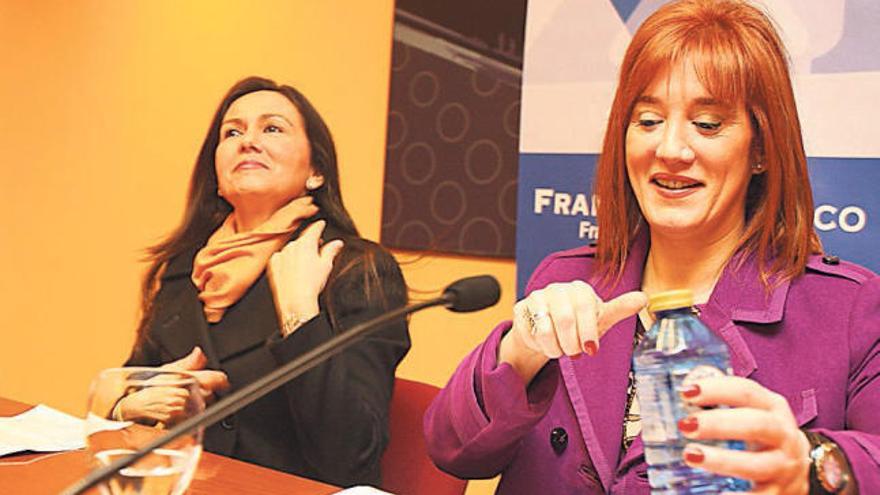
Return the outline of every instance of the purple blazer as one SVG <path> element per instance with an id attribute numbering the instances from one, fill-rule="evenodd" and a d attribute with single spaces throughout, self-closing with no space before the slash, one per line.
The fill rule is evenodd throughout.
<path id="1" fill-rule="evenodd" d="M 636 316 L 617 323 L 602 339 L 599 354 L 594 358 L 552 360 L 535 378 L 527 389 L 509 364 L 497 365 L 497 345 L 512 323 L 502 322 L 481 345 L 465 358 L 425 415 L 424 428 L 430 454 L 440 468 L 462 478 L 488 478 L 502 474 L 497 493 L 578 493 L 649 494 L 643 445 L 638 437 L 621 459 L 622 427 Z M 745 262 L 739 269 L 725 268 L 708 303 L 700 307 L 702 320 L 729 345 L 734 373 L 751 378 L 786 397 L 800 426 L 826 434 L 842 447 L 853 467 L 862 494 L 880 493 L 880 277 L 866 269 L 831 257 L 812 256 L 804 274 L 766 293 L 754 263 Z M 527 293 L 555 282 L 582 280 L 592 284 L 605 301 L 639 287 L 648 246 L 644 236 L 633 245 L 621 281 L 609 291 L 594 285 L 594 249 L 587 247 L 556 253 L 545 259 L 532 274 Z"/>

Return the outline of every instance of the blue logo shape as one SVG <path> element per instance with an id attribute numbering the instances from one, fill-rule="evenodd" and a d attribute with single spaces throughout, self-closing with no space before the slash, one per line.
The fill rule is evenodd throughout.
<path id="1" fill-rule="evenodd" d="M 635 10 L 641 0 L 611 0 L 611 2 L 615 8 L 625 25 L 632 14 Z"/>

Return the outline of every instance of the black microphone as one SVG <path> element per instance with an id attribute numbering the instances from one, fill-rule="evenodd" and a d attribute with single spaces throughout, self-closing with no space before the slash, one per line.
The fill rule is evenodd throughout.
<path id="1" fill-rule="evenodd" d="M 224 397 L 209 407 L 200 415 L 192 417 L 178 424 L 162 436 L 152 441 L 133 453 L 95 470 L 65 490 L 61 495 L 79 495 L 144 457 L 154 450 L 199 427 L 213 424 L 225 417 L 236 412 L 349 347 L 367 335 L 389 322 L 426 308 L 442 305 L 455 312 L 472 312 L 495 305 L 500 297 L 500 287 L 495 277 L 483 275 L 461 279 L 449 285 L 439 297 L 389 311 L 384 314 L 354 326 L 259 379 Z"/>
<path id="2" fill-rule="evenodd" d="M 455 312 L 470 312 L 492 306 L 497 303 L 500 297 L 500 286 L 494 277 L 487 275 L 482 275 L 461 279 L 448 286 L 443 293 L 443 297 L 447 299 L 446 307 Z"/>

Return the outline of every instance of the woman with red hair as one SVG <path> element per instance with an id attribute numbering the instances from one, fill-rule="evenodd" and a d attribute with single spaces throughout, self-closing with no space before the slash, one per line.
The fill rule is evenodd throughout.
<path id="1" fill-rule="evenodd" d="M 631 368 L 633 347 L 654 321 L 645 308 L 647 296 L 672 289 L 690 288 L 703 321 L 729 346 L 734 376 L 701 379 L 681 392 L 684 399 L 697 406 L 729 406 L 696 411 L 678 424 L 684 437 L 694 440 L 742 440 L 751 448 L 742 452 L 691 442 L 682 452 L 685 464 L 719 474 L 750 480 L 756 493 L 880 493 L 880 331 L 880 278 L 868 270 L 824 254 L 811 224 L 813 206 L 799 121 L 783 45 L 768 16 L 743 0 L 682 0 L 663 6 L 637 30 L 624 58 L 595 179 L 601 233 L 598 245 L 552 254 L 533 273 L 524 298 L 514 306 L 512 322 L 502 323 L 461 365 L 426 415 L 425 424 L 430 453 L 441 468 L 464 478 L 486 478 L 501 474 L 500 493 L 646 493 L 649 489 Z"/>

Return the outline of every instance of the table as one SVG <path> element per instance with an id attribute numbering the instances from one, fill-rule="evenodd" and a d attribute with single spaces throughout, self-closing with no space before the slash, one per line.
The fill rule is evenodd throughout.
<path id="1" fill-rule="evenodd" d="M 340 488 L 203 451 L 193 480 L 187 492 L 188 495 L 229 494 L 246 494 L 287 495 L 293 494 L 324 495 L 338 492 Z M 11 455 L 0 458 L 0 493 L 37 495 L 46 494 L 55 495 L 89 471 L 89 458 L 84 450 L 59 453 L 48 453 Z M 31 405 L 0 397 L 0 416 L 12 416 L 27 411 Z M 96 490 L 90 490 L 89 495 L 100 493 Z"/>

